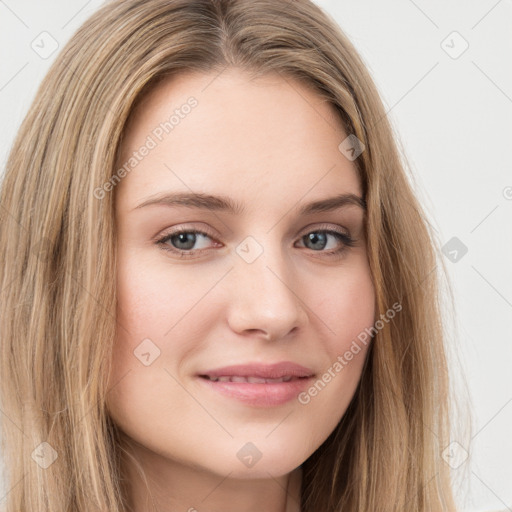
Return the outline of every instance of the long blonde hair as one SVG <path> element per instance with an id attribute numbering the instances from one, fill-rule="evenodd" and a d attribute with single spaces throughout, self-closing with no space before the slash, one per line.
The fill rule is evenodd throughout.
<path id="1" fill-rule="evenodd" d="M 449 442 L 450 393 L 437 275 L 436 241 L 410 183 L 395 137 L 378 93 L 360 56 L 334 20 L 309 0 L 116 0 L 106 3 L 80 27 L 55 60 L 41 84 L 11 148 L 1 189 L 0 278 L 2 448 L 7 480 L 6 511 L 83 512 L 94 510 L 121 512 L 126 506 L 120 468 L 122 449 L 118 433 L 105 408 L 110 357 L 116 322 L 114 193 L 98 198 L 94 191 L 112 178 L 126 124 L 135 106 L 161 78 L 187 70 L 219 73 L 230 65 L 256 76 L 274 72 L 312 86 L 319 95 L 335 106 L 346 133 L 355 135 L 366 147 L 356 162 L 367 206 L 366 233 L 369 261 L 376 292 L 376 319 L 397 301 L 403 309 L 374 336 L 358 388 L 341 422 L 326 441 L 303 463 L 302 508 L 303 512 L 455 511 L 448 466 L 440 455 Z"/>

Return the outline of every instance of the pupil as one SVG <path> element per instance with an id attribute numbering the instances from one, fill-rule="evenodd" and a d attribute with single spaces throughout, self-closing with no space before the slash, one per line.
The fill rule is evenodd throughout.
<path id="1" fill-rule="evenodd" d="M 308 240 L 313 242 L 313 244 L 317 243 L 320 239 L 321 244 L 320 242 L 321 247 L 315 247 L 321 249 L 325 247 L 326 238 L 326 234 L 320 234 L 312 233 L 307 236 Z"/>
<path id="2" fill-rule="evenodd" d="M 172 238 L 178 237 L 178 243 L 187 243 L 187 238 L 191 236 L 191 238 L 188 243 L 188 247 L 178 247 L 179 249 L 188 250 L 192 249 L 195 243 L 195 234 L 191 233 L 180 233 L 176 235 Z"/>

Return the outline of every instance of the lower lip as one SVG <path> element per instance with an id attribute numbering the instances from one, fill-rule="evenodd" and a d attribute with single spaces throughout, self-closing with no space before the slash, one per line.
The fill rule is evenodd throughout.
<path id="1" fill-rule="evenodd" d="M 309 385 L 314 377 L 302 378 L 286 382 L 274 383 L 223 382 L 214 381 L 201 377 L 198 379 L 210 388 L 227 396 L 238 400 L 250 405 L 262 407 L 270 407 L 284 404 L 296 398 Z"/>

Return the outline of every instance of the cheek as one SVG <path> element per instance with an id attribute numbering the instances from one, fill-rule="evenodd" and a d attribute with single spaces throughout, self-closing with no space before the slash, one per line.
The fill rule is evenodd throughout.
<path id="1" fill-rule="evenodd" d="M 131 428 L 136 428 L 141 418 L 152 418 L 156 411 L 168 410 L 172 403 L 179 404 L 184 409 L 189 397 L 183 395 L 183 389 L 171 376 L 178 376 L 180 363 L 201 347 L 201 333 L 205 319 L 201 298 L 214 282 L 215 276 L 202 275 L 200 280 L 197 273 L 186 272 L 178 266 L 171 272 L 165 263 L 150 261 L 137 249 L 119 251 L 117 266 L 117 332 L 112 355 L 112 370 L 108 386 L 108 401 L 111 414 L 121 424 L 132 422 Z M 198 310 L 202 316 L 198 320 Z"/>
<path id="2" fill-rule="evenodd" d="M 371 329 L 375 321 L 375 292 L 369 267 L 362 263 L 358 266 L 350 268 L 350 272 L 340 272 L 339 279 L 331 279 L 328 286 L 324 286 L 322 294 L 311 295 L 311 304 L 315 304 L 315 314 L 321 319 L 322 331 L 326 334 L 322 339 L 322 348 L 325 353 L 323 372 L 319 374 L 317 381 L 299 397 L 299 402 L 315 411 L 316 424 L 333 427 L 341 419 L 357 387 L 371 341 Z"/>
<path id="3" fill-rule="evenodd" d="M 340 272 L 340 278 L 324 282 L 323 293 L 318 292 L 313 301 L 317 305 L 317 314 L 322 319 L 328 334 L 326 340 L 328 351 L 335 360 L 337 355 L 346 351 L 362 332 L 374 325 L 375 317 L 375 292 L 368 265 L 361 263 L 346 272 Z"/>
<path id="4" fill-rule="evenodd" d="M 190 279 L 189 273 L 185 273 L 179 268 L 172 272 L 160 262 L 148 261 L 137 249 L 129 252 L 127 251 L 119 257 L 117 276 L 117 293 L 118 299 L 117 308 L 118 330 L 124 338 L 141 339 L 148 338 L 156 340 L 160 343 L 172 336 L 172 329 L 181 324 L 194 303 L 198 301 L 205 288 L 198 279 Z"/>
<path id="5" fill-rule="evenodd" d="M 149 264 L 134 250 L 118 259 L 117 278 L 117 330 L 112 353 L 112 370 L 109 381 L 106 405 L 110 415 L 118 426 L 129 436 L 158 452 L 162 447 L 155 431 L 171 428 L 179 432 L 180 420 L 176 418 L 175 411 L 180 410 L 180 417 L 192 417 L 195 404 L 176 379 L 179 364 L 194 347 L 195 337 L 189 326 L 187 312 L 193 303 L 194 291 L 173 278 L 171 274 L 160 267 Z M 184 330 L 190 335 L 178 337 L 178 333 Z M 169 442 L 170 447 L 175 443 Z"/>

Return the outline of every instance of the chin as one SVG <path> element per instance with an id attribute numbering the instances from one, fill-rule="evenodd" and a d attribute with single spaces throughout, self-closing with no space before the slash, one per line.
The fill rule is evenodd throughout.
<path id="1" fill-rule="evenodd" d="M 262 452 L 259 459 L 255 458 L 252 460 L 241 455 L 240 457 L 236 453 L 234 458 L 219 460 L 215 467 L 215 472 L 225 474 L 230 474 L 230 478 L 239 479 L 267 479 L 271 477 L 279 477 L 288 474 L 301 465 L 305 459 L 285 456 L 295 452 L 296 456 L 297 451 L 287 448 L 282 448 L 271 453 L 267 450 Z"/>
<path id="2" fill-rule="evenodd" d="M 292 464 L 284 465 L 277 467 L 268 461 L 264 465 L 261 459 L 256 465 L 251 468 L 244 468 L 239 466 L 228 468 L 228 472 L 231 479 L 248 480 L 253 480 L 257 479 L 266 480 L 273 477 L 277 478 L 290 473 L 297 467 Z M 215 471 L 218 472 L 218 467 Z"/>

